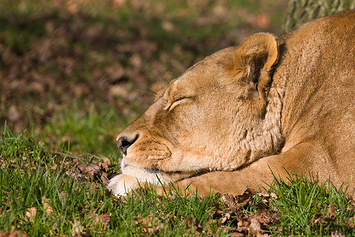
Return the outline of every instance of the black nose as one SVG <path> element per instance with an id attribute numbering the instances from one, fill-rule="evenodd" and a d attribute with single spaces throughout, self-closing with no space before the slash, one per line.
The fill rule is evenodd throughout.
<path id="1" fill-rule="evenodd" d="M 137 134 L 133 140 L 128 139 L 126 136 L 120 137 L 117 141 L 117 146 L 120 148 L 124 155 L 127 155 L 127 149 L 138 139 L 139 135 Z"/>

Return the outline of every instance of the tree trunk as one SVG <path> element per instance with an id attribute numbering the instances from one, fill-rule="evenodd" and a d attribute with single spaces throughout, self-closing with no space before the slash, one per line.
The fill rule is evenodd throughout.
<path id="1" fill-rule="evenodd" d="M 330 15 L 346 10 L 355 8 L 355 0 L 290 0 L 285 21 L 283 27 L 284 32 L 288 32 L 293 30 L 302 24 L 308 21 L 322 17 Z"/>

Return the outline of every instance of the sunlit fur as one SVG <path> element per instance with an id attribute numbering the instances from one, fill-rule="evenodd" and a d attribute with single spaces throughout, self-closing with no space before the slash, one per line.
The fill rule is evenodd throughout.
<path id="1" fill-rule="evenodd" d="M 247 38 L 238 46 L 224 49 L 206 58 L 186 71 L 157 94 L 155 101 L 144 114 L 119 134 L 118 138 L 125 137 L 134 143 L 130 145 L 122 162 L 122 174 L 111 179 L 107 188 L 117 195 L 122 195 L 138 187 L 138 182 L 148 182 L 158 186 L 173 183 L 181 188 L 197 189 L 202 194 L 207 194 L 210 190 L 223 193 L 240 194 L 247 187 L 257 188 L 272 180 L 271 168 L 275 174 L 284 177 L 289 172 L 317 176 L 323 181 L 330 177 L 331 181 L 338 187 L 343 182 L 349 182 L 355 168 L 355 105 L 354 101 L 355 89 L 354 83 L 355 79 L 355 11 L 348 11 L 337 15 L 316 20 L 305 24 L 295 31 L 279 37 L 266 33 L 258 33 Z"/>

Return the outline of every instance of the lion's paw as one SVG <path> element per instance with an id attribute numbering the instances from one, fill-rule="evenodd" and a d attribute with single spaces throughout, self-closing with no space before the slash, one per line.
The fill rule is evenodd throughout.
<path id="1" fill-rule="evenodd" d="M 129 175 L 122 174 L 116 176 L 111 179 L 110 180 L 107 186 L 107 189 L 117 196 L 124 196 L 132 190 L 138 187 L 138 182 L 137 178 Z"/>

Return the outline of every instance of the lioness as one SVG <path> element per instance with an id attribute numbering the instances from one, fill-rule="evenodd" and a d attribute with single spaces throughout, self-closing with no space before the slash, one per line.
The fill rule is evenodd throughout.
<path id="1" fill-rule="evenodd" d="M 138 187 L 138 183 L 147 182 L 158 185 L 173 182 L 178 188 L 196 190 L 202 194 L 207 194 L 211 191 L 236 195 L 242 193 L 247 187 L 258 188 L 273 180 L 271 170 L 278 176 L 285 177 L 287 172 L 313 176 L 318 175 L 321 182 L 330 179 L 337 187 L 346 181 L 352 188 L 355 182 L 350 179 L 355 172 L 355 10 L 345 12 L 306 23 L 293 32 L 277 37 L 268 33 L 258 33 L 247 38 L 239 46 L 222 49 L 193 66 L 158 93 L 154 102 L 142 116 L 128 126 L 117 138 L 117 143 L 124 155 L 121 166 L 123 173 L 111 179 L 107 188 L 117 195 L 122 195 Z"/>

